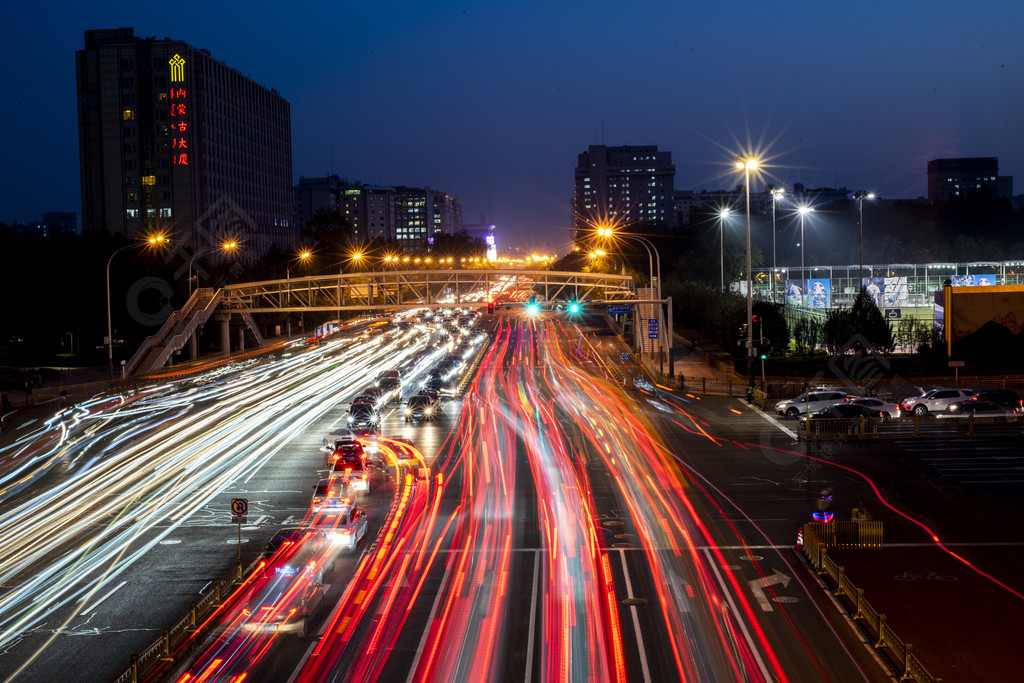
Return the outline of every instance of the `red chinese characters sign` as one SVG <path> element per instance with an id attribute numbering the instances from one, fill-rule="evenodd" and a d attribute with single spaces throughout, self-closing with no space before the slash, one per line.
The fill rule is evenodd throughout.
<path id="1" fill-rule="evenodd" d="M 174 165 L 186 166 L 190 165 L 190 156 L 189 141 L 190 137 L 189 106 L 187 91 L 183 85 L 184 81 L 184 68 L 185 60 L 176 54 L 169 62 L 171 69 L 171 86 L 169 95 L 172 138 L 171 147 Z"/>

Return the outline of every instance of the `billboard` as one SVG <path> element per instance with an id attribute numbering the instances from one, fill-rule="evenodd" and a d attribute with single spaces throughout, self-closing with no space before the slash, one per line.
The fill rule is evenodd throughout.
<path id="1" fill-rule="evenodd" d="M 785 301 L 787 305 L 803 305 L 804 284 L 802 280 L 797 280 L 787 279 L 785 282 Z"/>
<path id="2" fill-rule="evenodd" d="M 885 277 L 862 277 L 862 286 L 871 298 L 877 308 L 883 309 L 883 293 L 885 290 Z"/>
<path id="3" fill-rule="evenodd" d="M 888 277 L 884 278 L 884 285 L 883 302 L 885 307 L 897 307 L 901 308 L 909 305 L 909 295 L 908 278 L 904 276 Z"/>
<path id="4" fill-rule="evenodd" d="M 807 281 L 809 292 L 809 307 L 815 309 L 827 309 L 831 307 L 831 299 L 830 278 L 811 278 Z"/>

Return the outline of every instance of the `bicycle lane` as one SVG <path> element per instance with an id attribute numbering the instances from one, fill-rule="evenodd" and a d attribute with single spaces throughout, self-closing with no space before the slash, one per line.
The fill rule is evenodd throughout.
<path id="1" fill-rule="evenodd" d="M 912 644 L 914 652 L 931 675 L 948 681 L 1015 680 L 1024 668 L 1024 649 L 1020 645 L 1020 634 L 1024 632 L 1024 600 L 924 537 L 917 542 L 888 544 L 880 551 L 829 551 L 829 555 L 846 573 L 853 585 L 864 590 L 864 599 L 880 614 L 886 614 L 887 624 L 904 643 Z M 948 550 L 962 557 L 970 557 L 985 567 L 993 565 L 984 558 L 991 552 L 1021 554 L 1023 543 L 1012 549 L 1004 545 L 948 545 Z"/>

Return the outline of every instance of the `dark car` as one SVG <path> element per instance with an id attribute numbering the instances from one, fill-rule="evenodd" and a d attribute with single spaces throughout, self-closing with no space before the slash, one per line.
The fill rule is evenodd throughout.
<path id="1" fill-rule="evenodd" d="M 984 401 L 988 401 L 1013 410 L 1018 413 L 1024 411 L 1024 404 L 1019 396 L 1016 392 L 1008 390 L 989 390 L 976 393 L 970 400 Z"/>
<path id="2" fill-rule="evenodd" d="M 861 417 L 868 418 L 879 418 L 880 414 L 878 410 L 873 409 L 863 405 L 852 403 L 837 403 L 811 413 L 810 420 L 829 419 L 857 420 Z M 802 416 L 801 421 L 805 420 Z"/>
<path id="3" fill-rule="evenodd" d="M 267 544 L 262 555 L 265 561 L 264 572 L 282 576 L 296 576 L 311 568 L 319 576 L 324 560 L 329 558 L 330 547 L 326 535 L 320 530 L 296 527 L 283 529 L 277 532 Z"/>
<path id="4" fill-rule="evenodd" d="M 377 408 L 375 404 L 367 403 L 353 403 L 350 408 L 347 419 L 351 427 L 358 429 L 364 427 L 375 426 L 379 420 L 379 416 Z"/>
<path id="5" fill-rule="evenodd" d="M 439 410 L 439 405 L 427 394 L 421 393 L 410 397 L 404 409 L 405 420 L 433 420 Z"/>
<path id="6" fill-rule="evenodd" d="M 946 409 L 947 414 L 960 415 L 965 415 L 969 413 L 977 415 L 1011 415 L 1016 412 L 1012 407 L 985 400 L 975 400 L 976 396 L 971 399 L 950 404 Z"/>

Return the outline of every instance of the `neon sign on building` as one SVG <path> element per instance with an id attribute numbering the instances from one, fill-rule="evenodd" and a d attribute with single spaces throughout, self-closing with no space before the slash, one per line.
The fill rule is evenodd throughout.
<path id="1" fill-rule="evenodd" d="M 172 84 L 169 95 L 171 124 L 170 128 L 174 131 L 171 144 L 174 165 L 188 166 L 190 162 L 189 155 L 189 126 L 187 89 L 174 83 L 183 84 L 185 80 L 184 73 L 185 60 L 177 53 L 169 62 L 171 69 L 171 75 L 170 80 Z"/>

